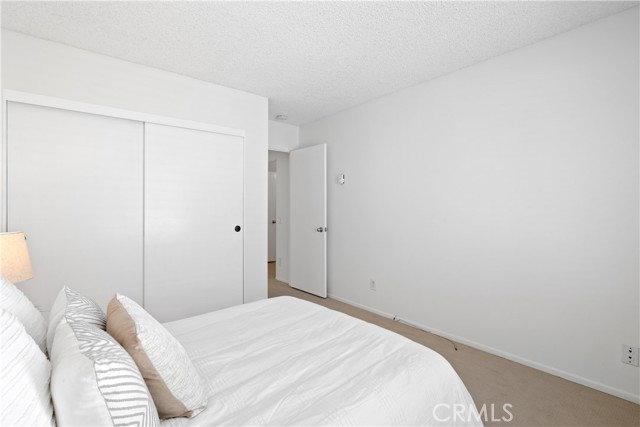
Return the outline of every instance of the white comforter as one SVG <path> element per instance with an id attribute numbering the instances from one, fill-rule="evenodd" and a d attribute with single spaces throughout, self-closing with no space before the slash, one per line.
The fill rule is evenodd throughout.
<path id="1" fill-rule="evenodd" d="M 163 421 L 165 426 L 259 425 L 482 425 L 468 391 L 449 363 L 437 353 L 392 332 L 335 311 L 293 297 L 280 297 L 234 307 L 164 324 L 184 346 L 207 384 L 208 408 L 193 419 L 180 418 Z"/>

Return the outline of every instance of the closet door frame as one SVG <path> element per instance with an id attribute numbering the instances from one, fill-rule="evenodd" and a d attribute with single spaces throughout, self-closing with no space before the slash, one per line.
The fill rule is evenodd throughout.
<path id="1" fill-rule="evenodd" d="M 211 124 L 128 110 L 81 102 L 60 98 L 12 90 L 2 90 L 2 141 L 0 149 L 0 232 L 7 232 L 8 223 L 8 102 L 20 103 L 90 114 L 115 118 L 127 119 L 144 123 L 150 123 L 203 131 L 234 136 L 242 138 L 243 152 L 244 158 L 245 131 L 238 129 Z M 243 259 L 246 248 L 244 240 L 245 233 L 242 233 L 243 237 Z M 243 201 L 246 190 L 243 178 Z M 245 213 L 243 212 L 242 222 L 244 228 Z"/>

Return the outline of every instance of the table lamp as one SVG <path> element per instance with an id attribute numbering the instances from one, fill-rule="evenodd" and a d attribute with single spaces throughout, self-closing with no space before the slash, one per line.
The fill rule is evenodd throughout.
<path id="1" fill-rule="evenodd" d="M 13 283 L 17 283 L 29 279 L 33 277 L 30 259 L 24 233 L 20 232 L 10 232 L 6 233 L 0 233 L 0 274 Z"/>

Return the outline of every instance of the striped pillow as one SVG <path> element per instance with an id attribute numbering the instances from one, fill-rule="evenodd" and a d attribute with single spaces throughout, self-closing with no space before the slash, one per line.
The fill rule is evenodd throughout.
<path id="1" fill-rule="evenodd" d="M 56 329 L 61 320 L 68 316 L 78 320 L 82 320 L 103 330 L 106 330 L 106 316 L 100 307 L 91 299 L 82 295 L 69 287 L 65 286 L 59 292 L 49 314 L 49 324 L 46 339 L 46 343 L 47 349 L 51 350 Z"/>
<path id="2" fill-rule="evenodd" d="M 40 348 L 42 352 L 46 352 L 45 341 L 47 326 L 45 319 L 40 312 L 26 296 L 12 283 L 4 277 L 0 277 L 0 308 L 14 315 L 23 325 L 26 331 L 33 339 Z"/>
<path id="3" fill-rule="evenodd" d="M 51 368 L 48 360 L 17 318 L 7 311 L 0 309 L 0 426 L 54 426 L 53 410 L 49 388 L 49 384 Z"/>
<path id="4" fill-rule="evenodd" d="M 50 356 L 53 369 L 51 380 L 51 389 L 58 425 L 80 425 L 95 426 L 99 425 L 130 426 L 158 426 L 159 422 L 157 411 L 144 381 L 135 363 L 124 349 L 106 332 L 86 322 L 67 315 L 57 326 Z"/>

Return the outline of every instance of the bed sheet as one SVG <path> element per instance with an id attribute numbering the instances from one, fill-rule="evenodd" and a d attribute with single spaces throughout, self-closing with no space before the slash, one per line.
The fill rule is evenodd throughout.
<path id="1" fill-rule="evenodd" d="M 390 331 L 318 305 L 292 297 L 277 297 L 163 324 L 184 346 L 204 380 L 208 399 L 208 409 L 192 419 L 180 418 L 162 421 L 163 426 L 253 425 L 481 425 L 472 399 L 464 385 L 449 363 L 436 352 Z"/>

